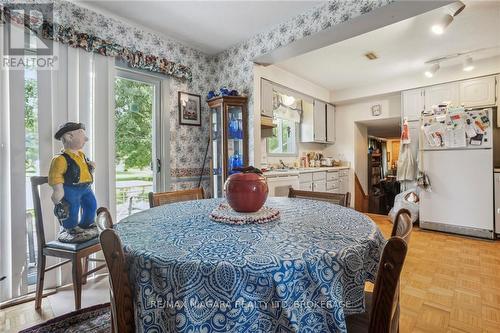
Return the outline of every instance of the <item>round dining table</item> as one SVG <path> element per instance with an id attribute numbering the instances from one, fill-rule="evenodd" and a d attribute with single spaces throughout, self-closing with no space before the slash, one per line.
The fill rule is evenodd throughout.
<path id="1" fill-rule="evenodd" d="M 365 281 L 374 281 L 383 247 L 386 241 L 375 223 L 365 215 L 351 209 L 327 202 L 302 199 L 269 197 L 264 205 L 280 210 L 280 219 L 262 224 L 233 225 L 212 221 L 209 216 L 225 199 L 210 199 L 182 202 L 156 207 L 131 215 L 114 226 L 122 241 L 128 264 L 136 311 L 136 329 L 140 332 L 346 332 L 345 315 L 365 312 L 364 289 Z"/>

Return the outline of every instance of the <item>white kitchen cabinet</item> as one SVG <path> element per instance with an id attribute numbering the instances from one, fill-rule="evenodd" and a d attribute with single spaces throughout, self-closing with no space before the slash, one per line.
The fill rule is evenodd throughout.
<path id="1" fill-rule="evenodd" d="M 327 104 L 326 107 L 326 141 L 330 143 L 334 143 L 335 141 L 335 108 L 332 104 Z"/>
<path id="2" fill-rule="evenodd" d="M 314 141 L 322 142 L 326 141 L 326 104 L 323 102 L 315 100 L 313 109 L 314 111 Z"/>
<path id="3" fill-rule="evenodd" d="M 403 91 L 402 96 L 403 111 L 402 115 L 410 121 L 415 120 L 419 120 L 421 114 L 425 109 L 425 89 L 415 89 L 413 90 Z"/>
<path id="4" fill-rule="evenodd" d="M 326 143 L 327 137 L 326 110 L 326 103 L 316 100 L 313 101 L 303 100 L 303 110 L 301 122 L 301 142 L 309 142 Z"/>
<path id="5" fill-rule="evenodd" d="M 309 191 L 313 191 L 313 183 L 311 182 L 304 182 L 306 183 L 301 183 L 299 184 L 299 188 L 300 190 Z"/>
<path id="6" fill-rule="evenodd" d="M 326 175 L 326 171 L 322 171 L 318 172 L 314 172 L 312 175 L 313 182 L 314 181 L 326 180 L 327 176 Z"/>
<path id="7" fill-rule="evenodd" d="M 313 191 L 318 192 L 326 192 L 326 179 L 319 181 L 314 181 L 313 184 Z"/>
<path id="8" fill-rule="evenodd" d="M 339 188 L 339 193 L 344 194 L 348 192 L 349 191 L 349 187 L 348 176 L 341 176 L 339 179 L 339 183 L 338 190 Z"/>
<path id="9" fill-rule="evenodd" d="M 432 106 L 442 104 L 445 102 L 449 102 L 455 106 L 459 106 L 460 102 L 459 93 L 460 88 L 458 82 L 453 82 L 451 83 L 432 86 L 425 88 L 424 93 L 425 107 L 425 111 L 429 111 L 432 110 Z"/>
<path id="10" fill-rule="evenodd" d="M 268 80 L 261 79 L 261 114 L 268 117 L 273 117 L 273 86 L 271 82 L 267 81 Z"/>
<path id="11" fill-rule="evenodd" d="M 460 83 L 460 104 L 462 104 L 466 107 L 476 107 L 491 106 L 496 103 L 496 81 L 494 76 L 488 76 L 490 77 L 485 77 L 462 81 Z"/>

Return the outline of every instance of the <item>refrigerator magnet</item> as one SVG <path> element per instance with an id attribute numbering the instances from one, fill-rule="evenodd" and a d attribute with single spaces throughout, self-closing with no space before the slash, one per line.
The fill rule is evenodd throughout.
<path id="1" fill-rule="evenodd" d="M 482 144 L 483 138 L 483 134 L 477 134 L 477 135 L 471 138 L 470 141 L 470 145 L 479 146 Z"/>

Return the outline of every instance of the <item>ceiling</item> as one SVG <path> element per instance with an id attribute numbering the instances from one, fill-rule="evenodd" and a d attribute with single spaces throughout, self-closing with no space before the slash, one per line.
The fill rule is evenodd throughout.
<path id="1" fill-rule="evenodd" d="M 500 1 L 463 1 L 467 6 L 454 20 L 448 27 L 443 35 L 435 35 L 430 30 L 431 25 L 439 18 L 443 16 L 444 8 L 440 8 L 332 45 L 289 59 L 276 65 L 284 69 L 330 90 L 340 90 L 372 85 L 398 77 L 417 74 L 421 76 L 427 67 L 424 63 L 429 60 L 450 54 L 488 47 L 497 47 L 493 50 L 480 52 L 473 55 L 474 59 L 486 58 L 500 55 Z M 455 66 L 463 61 L 463 57 L 441 63 L 441 67 Z M 379 58 L 371 61 L 365 58 L 364 54 L 370 51 L 376 53 Z"/>
<path id="2" fill-rule="evenodd" d="M 381 138 L 396 138 L 400 137 L 401 133 L 401 127 L 400 123 L 401 121 L 400 117 L 392 117 L 394 118 L 376 119 L 368 121 L 363 121 L 357 122 L 364 125 L 367 127 L 367 134 L 373 136 Z"/>
<path id="3" fill-rule="evenodd" d="M 163 34 L 210 55 L 216 54 L 238 43 L 287 20 L 309 9 L 322 3 L 322 1 L 241 1 L 236 1 L 76 1 L 84 6 L 98 11 L 105 14 L 124 19 L 130 23 L 140 25 Z"/>

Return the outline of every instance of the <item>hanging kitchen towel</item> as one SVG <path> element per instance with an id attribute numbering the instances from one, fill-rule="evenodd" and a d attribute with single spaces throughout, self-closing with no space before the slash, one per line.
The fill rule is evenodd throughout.
<path id="1" fill-rule="evenodd" d="M 407 181 L 407 180 L 411 181 L 415 180 L 416 170 L 417 165 L 413 156 L 411 152 L 410 146 L 407 144 L 402 144 L 401 147 L 401 151 L 398 159 L 397 178 L 398 181 Z"/>

